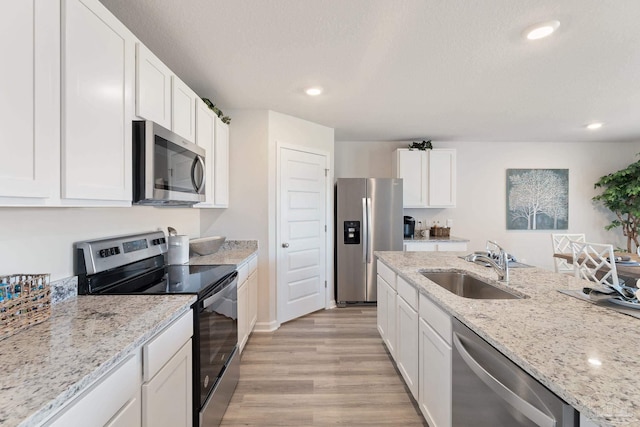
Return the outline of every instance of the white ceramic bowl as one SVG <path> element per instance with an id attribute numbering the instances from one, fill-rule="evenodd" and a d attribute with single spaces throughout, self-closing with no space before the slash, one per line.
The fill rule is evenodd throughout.
<path id="1" fill-rule="evenodd" d="M 213 236 L 211 237 L 207 237 L 189 240 L 189 247 L 191 252 L 197 255 L 203 256 L 212 254 L 218 251 L 227 238 L 223 236 Z"/>

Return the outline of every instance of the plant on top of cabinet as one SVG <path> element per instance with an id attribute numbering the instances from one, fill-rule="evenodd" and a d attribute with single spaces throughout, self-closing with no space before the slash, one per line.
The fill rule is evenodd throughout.
<path id="1" fill-rule="evenodd" d="M 640 161 L 631 164 L 625 168 L 613 173 L 603 176 L 595 183 L 594 188 L 604 188 L 603 193 L 594 197 L 593 200 L 600 202 L 614 213 L 618 217 L 605 227 L 607 231 L 621 226 L 623 234 L 627 239 L 627 251 L 633 254 L 632 247 L 632 242 L 635 244 L 636 250 L 640 247 L 638 236 L 638 228 L 640 221 Z"/>
<path id="2" fill-rule="evenodd" d="M 409 150 L 417 149 L 422 151 L 433 149 L 433 147 L 431 141 L 432 140 L 426 141 L 423 140 L 421 143 L 415 142 L 413 142 L 408 146 Z"/>
<path id="3" fill-rule="evenodd" d="M 221 119 L 223 123 L 228 124 L 230 124 L 231 118 L 228 116 L 224 116 L 224 114 L 216 105 L 212 103 L 210 99 L 206 98 L 201 98 L 210 109 Z"/>

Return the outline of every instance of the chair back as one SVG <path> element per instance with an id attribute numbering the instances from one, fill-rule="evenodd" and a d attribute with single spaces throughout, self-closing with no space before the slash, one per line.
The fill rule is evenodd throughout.
<path id="1" fill-rule="evenodd" d="M 572 241 L 581 242 L 585 242 L 586 240 L 585 234 L 551 234 L 554 254 L 560 253 L 561 254 L 572 254 L 572 251 L 570 243 Z M 555 272 L 574 274 L 574 266 L 566 261 L 568 260 L 560 258 L 554 258 Z"/>
<path id="2" fill-rule="evenodd" d="M 575 267 L 575 277 L 592 281 L 604 285 L 615 288 L 619 288 L 619 282 L 612 244 L 605 244 L 571 241 L 570 244 L 573 254 L 573 263 Z"/>

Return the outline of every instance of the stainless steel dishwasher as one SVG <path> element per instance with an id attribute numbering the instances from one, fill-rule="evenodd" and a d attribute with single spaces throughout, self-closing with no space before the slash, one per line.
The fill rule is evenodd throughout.
<path id="1" fill-rule="evenodd" d="M 577 427 L 579 422 L 578 412 L 499 352 L 458 320 L 453 318 L 452 395 L 452 426 L 457 427 L 469 426 L 480 427 L 516 427 L 520 426 Z"/>

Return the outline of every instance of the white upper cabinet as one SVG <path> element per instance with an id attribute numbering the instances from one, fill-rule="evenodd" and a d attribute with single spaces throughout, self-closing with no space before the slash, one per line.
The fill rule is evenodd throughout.
<path id="1" fill-rule="evenodd" d="M 206 171 L 205 176 L 205 202 L 194 205 L 196 207 L 214 207 L 214 201 L 213 197 L 214 191 L 214 168 L 215 160 L 214 155 L 215 145 L 215 124 L 217 116 L 202 100 L 198 98 L 195 103 L 196 107 L 196 136 L 195 140 L 198 145 L 206 150 L 205 167 Z"/>
<path id="2" fill-rule="evenodd" d="M 214 165 L 214 207 L 229 207 L 229 126 L 222 122 L 220 118 L 216 117 L 215 122 L 215 136 Z"/>
<path id="3" fill-rule="evenodd" d="M 404 149 L 398 149 L 395 153 L 395 157 L 393 166 L 395 178 L 403 178 L 403 208 L 426 207 L 428 202 L 427 199 L 428 194 L 427 179 L 427 155 L 425 151 L 421 151 Z"/>
<path id="4" fill-rule="evenodd" d="M 0 24 L 6 37 L 0 37 L 0 49 L 6 62 L 0 69 L 0 127 L 2 134 L 0 141 L 0 154 L 4 160 L 0 169 L 0 204 L 44 204 L 46 198 L 56 197 L 59 191 L 58 176 L 60 117 L 60 40 L 59 3 L 54 1 L 21 0 L 4 7 L 5 11 L 0 16 Z"/>
<path id="5" fill-rule="evenodd" d="M 62 45 L 62 86 L 61 197 L 64 204 L 76 204 L 72 199 L 131 202 L 132 175 L 131 171 L 132 139 L 131 121 L 132 117 L 135 47 L 135 36 L 97 0 L 64 0 L 63 4 Z"/>
<path id="6" fill-rule="evenodd" d="M 171 78 L 173 74 L 169 68 L 163 63 L 147 48 L 142 43 L 137 43 L 136 48 L 136 115 L 141 118 L 153 121 L 168 129 L 172 129 L 171 110 L 171 95 L 172 93 Z"/>
<path id="7" fill-rule="evenodd" d="M 423 151 L 417 150 L 399 149 L 394 152 L 393 172 L 395 177 L 403 179 L 403 204 L 405 208 L 436 208 L 455 207 L 456 201 L 456 149 L 435 149 Z"/>
<path id="8" fill-rule="evenodd" d="M 185 84 L 176 76 L 172 75 L 172 125 L 171 129 L 177 134 L 194 143 L 196 139 L 196 100 L 199 100 L 198 95 Z"/>
<path id="9" fill-rule="evenodd" d="M 429 207 L 455 207 L 456 203 L 456 149 L 434 149 L 428 151 L 428 163 Z"/>

